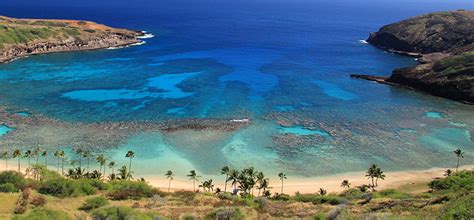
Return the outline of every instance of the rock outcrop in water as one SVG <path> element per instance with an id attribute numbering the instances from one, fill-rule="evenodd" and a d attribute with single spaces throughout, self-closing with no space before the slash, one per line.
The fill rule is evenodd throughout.
<path id="1" fill-rule="evenodd" d="M 18 19 L 0 16 L 0 63 L 21 57 L 38 54 L 57 52 L 99 49 L 113 47 L 119 47 L 138 43 L 141 41 L 137 38 L 144 33 L 123 29 L 117 29 L 91 22 L 85 21 L 63 20 L 23 19 Z"/>
<path id="2" fill-rule="evenodd" d="M 371 44 L 389 51 L 418 57 L 421 64 L 414 67 L 395 69 L 390 77 L 386 78 L 364 75 L 351 75 L 355 77 L 393 85 L 400 85 L 429 93 L 434 95 L 468 103 L 474 103 L 474 11 L 455 11 L 453 12 L 442 12 L 434 13 L 418 16 L 402 21 L 382 27 L 379 31 L 371 34 L 367 40 Z"/>

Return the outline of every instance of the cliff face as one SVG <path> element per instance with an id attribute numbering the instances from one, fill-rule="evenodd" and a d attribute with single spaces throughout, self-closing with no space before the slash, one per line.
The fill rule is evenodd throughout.
<path id="1" fill-rule="evenodd" d="M 413 88 L 427 92 L 434 95 L 465 102 L 474 103 L 474 52 L 471 52 L 442 59 L 436 62 L 419 65 L 415 67 L 395 69 L 390 77 L 386 81 L 393 83 L 409 86 Z"/>
<path id="2" fill-rule="evenodd" d="M 389 51 L 412 55 L 417 55 L 421 64 L 414 67 L 395 69 L 390 77 L 385 79 L 385 83 L 406 86 L 438 96 L 460 101 L 465 102 L 474 103 L 474 11 L 458 11 L 454 12 L 444 12 L 428 14 L 415 17 L 393 24 L 388 25 L 383 27 L 377 32 L 370 34 L 368 42 L 376 46 Z"/>
<path id="3" fill-rule="evenodd" d="M 143 33 L 122 29 L 117 29 L 98 24 L 92 22 L 65 20 L 47 20 L 25 19 L 17 19 L 0 16 L 0 63 L 24 56 L 46 53 L 83 50 L 88 50 L 122 46 L 128 45 L 140 42 L 138 38 Z"/>
<path id="4" fill-rule="evenodd" d="M 427 14 L 415 17 L 392 24 L 383 27 L 377 32 L 371 33 L 367 41 L 372 44 L 384 49 L 403 52 L 425 54 L 439 52 L 446 52 L 454 48 L 459 48 L 474 43 L 474 11 L 456 11 L 454 12 L 442 12 Z"/>

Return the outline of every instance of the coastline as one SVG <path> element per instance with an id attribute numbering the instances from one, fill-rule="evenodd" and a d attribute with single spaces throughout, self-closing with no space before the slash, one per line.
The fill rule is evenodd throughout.
<path id="1" fill-rule="evenodd" d="M 289 176 L 284 182 L 284 193 L 292 195 L 297 192 L 306 194 L 317 193 L 320 188 L 326 189 L 328 193 L 339 193 L 344 190 L 340 185 L 343 180 L 349 180 L 351 187 L 358 186 L 371 183 L 365 176 L 365 172 L 361 171 L 359 172 L 350 172 L 326 176 L 314 177 L 295 177 Z M 397 188 L 408 185 L 426 184 L 434 179 L 443 177 L 446 170 L 450 169 L 454 170 L 454 168 L 446 168 L 434 167 L 429 169 L 415 170 L 395 171 L 385 172 L 385 180 L 379 180 L 377 190 L 392 188 Z M 135 178 L 143 178 L 151 185 L 158 188 L 163 191 L 167 191 L 169 180 L 163 175 L 139 175 Z M 193 190 L 193 182 L 182 176 L 173 178 L 171 184 L 170 191 L 189 190 Z M 224 189 L 223 179 L 226 178 L 222 175 L 213 175 L 199 178 L 202 180 L 212 177 L 215 190 L 218 186 L 223 191 Z M 277 178 L 272 177 L 270 180 L 270 189 L 272 193 L 280 192 L 281 186 L 281 181 Z M 474 164 L 460 166 L 458 170 L 469 170 L 474 171 Z M 17 164 L 15 161 L 9 160 L 8 165 L 9 170 L 16 170 Z M 5 170 L 6 163 L 3 160 L 0 164 L 0 172 Z M 427 184 L 416 192 L 423 192 L 429 190 Z M 229 182 L 227 186 L 227 191 L 231 191 L 232 187 Z M 24 170 L 27 164 L 22 164 L 20 169 Z M 55 166 L 47 166 L 52 170 L 56 170 Z M 200 183 L 196 182 L 196 190 L 199 184 Z"/>
<path id="2" fill-rule="evenodd" d="M 0 45 L 0 64 L 6 63 L 18 59 L 34 55 L 64 52 L 95 50 L 110 48 L 121 48 L 136 45 L 140 45 L 144 43 L 143 39 L 154 37 L 155 36 L 145 31 L 138 31 L 111 27 L 93 22 L 89 21 L 71 20 L 43 19 L 22 19 L 0 16 L 0 24 L 8 28 L 11 26 L 39 32 L 47 30 L 47 34 L 53 35 L 53 33 L 68 33 L 62 37 L 48 37 L 42 38 L 37 36 L 19 43 L 9 43 L 4 45 Z"/>

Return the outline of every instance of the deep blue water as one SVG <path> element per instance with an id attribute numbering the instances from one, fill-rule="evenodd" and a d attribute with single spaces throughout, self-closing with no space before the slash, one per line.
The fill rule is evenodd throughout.
<path id="1" fill-rule="evenodd" d="M 67 121 L 87 122 L 149 120 L 165 120 L 171 118 L 251 118 L 254 122 L 247 128 L 232 133 L 183 131 L 172 134 L 144 134 L 131 138 L 122 149 L 133 147 L 150 160 L 142 160 L 143 173 L 152 173 L 146 169 L 148 161 L 159 163 L 171 162 L 184 169 L 194 168 L 211 175 L 224 163 L 234 166 L 253 165 L 269 171 L 285 170 L 296 175 L 314 176 L 338 172 L 361 170 L 374 161 L 392 170 L 452 165 L 445 154 L 462 145 L 470 156 L 474 155 L 473 133 L 474 123 L 474 107 L 406 90 L 349 78 L 350 73 L 389 75 L 392 69 L 416 64 L 412 58 L 387 53 L 360 41 L 383 25 L 426 12 L 461 9 L 474 9 L 472 1 L 351 1 L 268 0 L 222 1 L 199 0 L 157 1 L 54 1 L 44 1 L 0 1 L 0 14 L 13 17 L 77 19 L 90 20 L 112 26 L 148 31 L 157 37 L 146 40 L 146 44 L 122 49 L 64 53 L 35 56 L 0 65 L 0 103 Z M 292 127 L 280 127 L 277 122 L 289 122 Z M 473 157 L 466 157 L 469 164 L 474 162 Z M 298 140 L 288 138 L 292 133 Z"/>

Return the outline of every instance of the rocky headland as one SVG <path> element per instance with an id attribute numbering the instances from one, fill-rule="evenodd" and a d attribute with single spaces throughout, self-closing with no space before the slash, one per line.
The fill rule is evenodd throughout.
<path id="1" fill-rule="evenodd" d="M 145 34 L 141 32 L 114 28 L 88 21 L 64 20 L 28 19 L 19 19 L 0 16 L 0 63 L 9 61 L 14 59 L 31 55 L 58 52 L 101 49 L 112 47 L 120 47 L 140 43 L 139 37 Z"/>
<path id="2" fill-rule="evenodd" d="M 385 77 L 353 74 L 352 77 L 365 79 L 387 84 L 400 86 L 425 92 L 433 95 L 467 103 L 474 104 L 474 11 L 457 11 L 432 13 L 418 16 L 382 27 L 379 31 L 371 33 L 367 41 L 371 44 L 387 51 L 416 57 L 420 64 L 413 67 L 395 69 L 390 77 Z"/>

